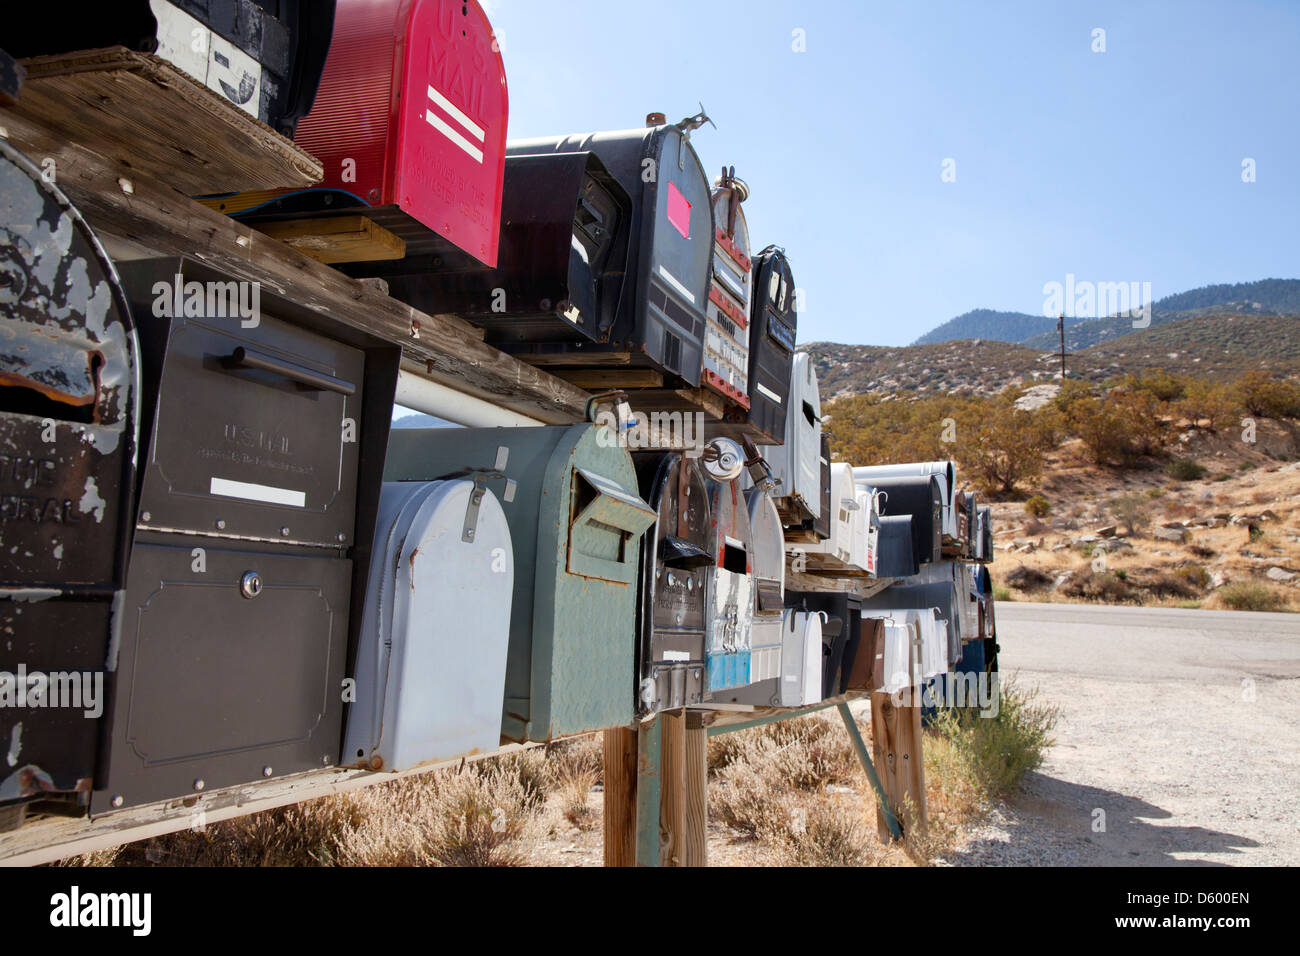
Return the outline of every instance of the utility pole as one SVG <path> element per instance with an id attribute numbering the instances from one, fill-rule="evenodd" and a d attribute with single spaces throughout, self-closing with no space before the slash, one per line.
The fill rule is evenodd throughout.
<path id="1" fill-rule="evenodd" d="M 1058 318 L 1058 331 L 1060 334 L 1060 339 L 1061 345 L 1060 349 L 1061 369 L 1061 379 L 1063 384 L 1066 378 L 1065 351 L 1064 324 L 1064 317 L 1062 312 Z"/>

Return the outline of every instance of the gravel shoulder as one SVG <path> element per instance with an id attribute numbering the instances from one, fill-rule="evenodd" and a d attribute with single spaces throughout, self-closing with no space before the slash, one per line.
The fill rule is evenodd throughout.
<path id="1" fill-rule="evenodd" d="M 1061 708 L 1056 740 L 1043 767 L 1027 778 L 1022 791 L 998 808 L 946 862 L 953 865 L 1300 865 L 1300 819 L 1293 813 L 1300 786 L 1300 615 L 1071 605 L 1003 603 L 997 609 L 1003 674 L 1018 672 L 1021 684 L 1038 687 L 1044 700 Z"/>

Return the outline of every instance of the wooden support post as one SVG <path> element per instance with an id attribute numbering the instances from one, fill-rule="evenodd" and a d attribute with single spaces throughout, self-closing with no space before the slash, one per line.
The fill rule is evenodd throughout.
<path id="1" fill-rule="evenodd" d="M 685 775 L 686 771 L 685 758 L 686 730 L 684 710 L 661 712 L 659 719 L 662 725 L 660 771 L 660 852 L 659 865 L 664 866 L 684 866 L 683 841 L 684 837 L 686 800 Z"/>
<path id="2" fill-rule="evenodd" d="M 604 839 L 604 861 L 606 867 L 630 867 L 635 863 L 635 803 L 637 768 L 637 733 L 634 729 L 619 727 L 604 730 L 603 813 Z"/>
<path id="3" fill-rule="evenodd" d="M 658 866 L 660 861 L 660 761 L 663 718 L 658 716 L 641 723 L 637 732 L 637 766 L 635 800 L 635 862 L 637 866 Z"/>
<path id="4" fill-rule="evenodd" d="M 697 711 L 688 711 L 686 716 L 685 763 L 685 812 L 682 843 L 682 866 L 707 867 L 707 728 L 704 723 L 704 713 Z"/>
<path id="5" fill-rule="evenodd" d="M 905 830 L 914 829 L 925 832 L 926 816 L 920 705 L 897 706 L 889 693 L 875 691 L 871 698 L 872 728 L 875 762 L 887 800 Z M 880 839 L 888 841 L 892 836 L 883 811 L 878 808 L 877 820 Z M 904 815 L 903 808 L 910 802 L 910 812 Z"/>
<path id="6" fill-rule="evenodd" d="M 837 707 L 843 721 L 876 797 L 878 813 L 878 825 L 882 816 L 890 839 L 902 838 L 902 831 L 874 767 L 869 753 L 847 702 L 840 702 Z"/>

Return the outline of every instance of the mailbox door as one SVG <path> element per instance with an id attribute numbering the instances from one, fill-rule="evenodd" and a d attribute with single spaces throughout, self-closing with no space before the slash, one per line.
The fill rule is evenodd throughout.
<path id="1" fill-rule="evenodd" d="M 239 316 L 223 317 L 208 308 L 207 292 L 222 284 L 182 278 L 183 285 L 205 301 L 187 300 L 207 315 L 173 318 L 146 315 L 140 327 L 149 357 L 148 381 L 157 383 L 148 455 L 143 467 L 139 520 L 142 527 L 157 530 L 222 534 L 248 539 L 336 547 L 353 544 L 365 361 L 363 351 L 264 314 L 248 329 Z M 163 308 L 174 312 L 176 277 L 162 274 L 165 262 L 154 267 Z"/>
<path id="2" fill-rule="evenodd" d="M 794 355 L 790 399 L 787 414 L 786 439 L 782 453 L 774 454 L 771 463 L 774 477 L 779 478 L 778 495 L 789 499 L 808 518 L 817 519 L 822 515 L 821 410 L 816 375 L 808 354 L 801 352 Z M 826 467 L 829 471 L 829 454 Z"/>
<path id="3" fill-rule="evenodd" d="M 92 810 L 105 811 L 331 765 L 338 761 L 351 568 L 348 559 L 222 550 L 212 539 L 192 538 L 182 544 L 137 541 L 133 550 L 118 654 L 113 726 L 107 779 L 96 789 Z"/>
<path id="4" fill-rule="evenodd" d="M 490 490 L 483 490 L 474 519 L 467 518 L 475 488 L 473 481 L 386 483 L 381 501 L 381 524 L 376 540 L 383 557 L 373 564 L 358 655 L 356 702 L 350 707 L 344 747 L 345 761 L 373 769 L 399 770 L 468 753 L 494 750 L 499 744 L 513 578 L 510 532 L 499 503 Z M 466 520 L 472 520 L 473 536 L 465 541 Z"/>
<path id="5" fill-rule="evenodd" d="M 102 708 L 106 658 L 114 629 L 112 607 L 123 586 L 129 542 L 139 404 L 137 343 L 127 302 L 112 265 L 75 207 L 24 157 L 0 139 L 0 411 L 0 628 L 0 671 L 17 681 L 21 669 L 101 687 L 98 703 Z M 30 707 L 12 701 L 0 709 L 0 740 L 7 742 L 9 761 L 0 771 L 0 804 L 39 797 L 88 793 L 95 770 L 98 726 L 91 707 Z"/>

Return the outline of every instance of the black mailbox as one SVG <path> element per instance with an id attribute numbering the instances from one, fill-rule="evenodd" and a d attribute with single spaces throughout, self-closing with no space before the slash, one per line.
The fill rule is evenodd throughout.
<path id="1" fill-rule="evenodd" d="M 632 207 L 627 193 L 591 151 L 506 157 L 497 268 L 487 268 L 470 257 L 430 256 L 415 256 L 392 263 L 367 263 L 350 271 L 384 276 L 393 295 L 429 313 L 454 312 L 486 330 L 485 340 L 507 351 L 548 343 L 606 342 L 611 338 L 624 281 Z"/>
<path id="2" fill-rule="evenodd" d="M 920 565 L 940 560 L 943 500 L 938 478 L 932 475 L 917 475 L 904 477 L 872 479 L 872 484 L 883 496 L 882 522 L 886 516 L 910 515 L 915 558 Z"/>
<path id="3" fill-rule="evenodd" d="M 877 575 L 879 579 L 909 577 L 919 572 L 917 545 L 912 533 L 912 516 L 908 514 L 896 515 L 882 515 L 879 519 L 879 538 L 877 568 Z"/>
<path id="4" fill-rule="evenodd" d="M 748 386 L 750 403 L 748 420 L 777 443 L 784 442 L 797 321 L 795 288 L 791 268 L 783 250 L 770 244 L 755 257 L 753 267 L 754 281 L 750 341 Z"/>
<path id="5" fill-rule="evenodd" d="M 112 264 L 77 211 L 33 164 L 0 139 L 0 357 L 0 630 L 0 674 L 6 706 L 0 707 L 0 732 L 9 760 L 0 770 L 0 815 L 9 823 L 21 822 L 26 803 L 41 798 L 86 805 L 94 777 L 101 710 L 107 688 L 106 660 L 114 631 L 113 608 L 123 586 L 129 536 L 138 406 L 136 339 L 127 303 Z"/>
<path id="6" fill-rule="evenodd" d="M 606 342 L 532 346 L 538 352 L 573 352 L 573 368 L 589 364 L 583 353 L 594 351 L 628 352 L 633 366 L 654 368 L 693 387 L 700 383 L 715 226 L 708 178 L 682 127 L 663 124 L 652 128 L 508 142 L 507 156 L 592 152 L 632 199 L 624 282 L 616 306 L 616 317 Z"/>
<path id="7" fill-rule="evenodd" d="M 634 457 L 641 494 L 657 513 L 655 525 L 647 533 L 641 552 L 637 629 L 640 655 L 638 712 L 647 713 L 700 703 L 705 695 L 706 633 L 709 580 L 715 560 L 710 519 L 708 485 L 698 460 L 679 453 L 635 453 Z"/>
<path id="8" fill-rule="evenodd" d="M 333 323 L 324 315 L 187 260 L 171 259 L 126 262 L 121 269 L 140 333 L 144 384 L 143 449 L 134 541 L 124 601 L 107 774 L 97 785 L 91 811 L 104 811 L 327 766 L 338 761 L 350 635 L 350 606 L 361 606 L 399 361 L 399 349 Z"/>

